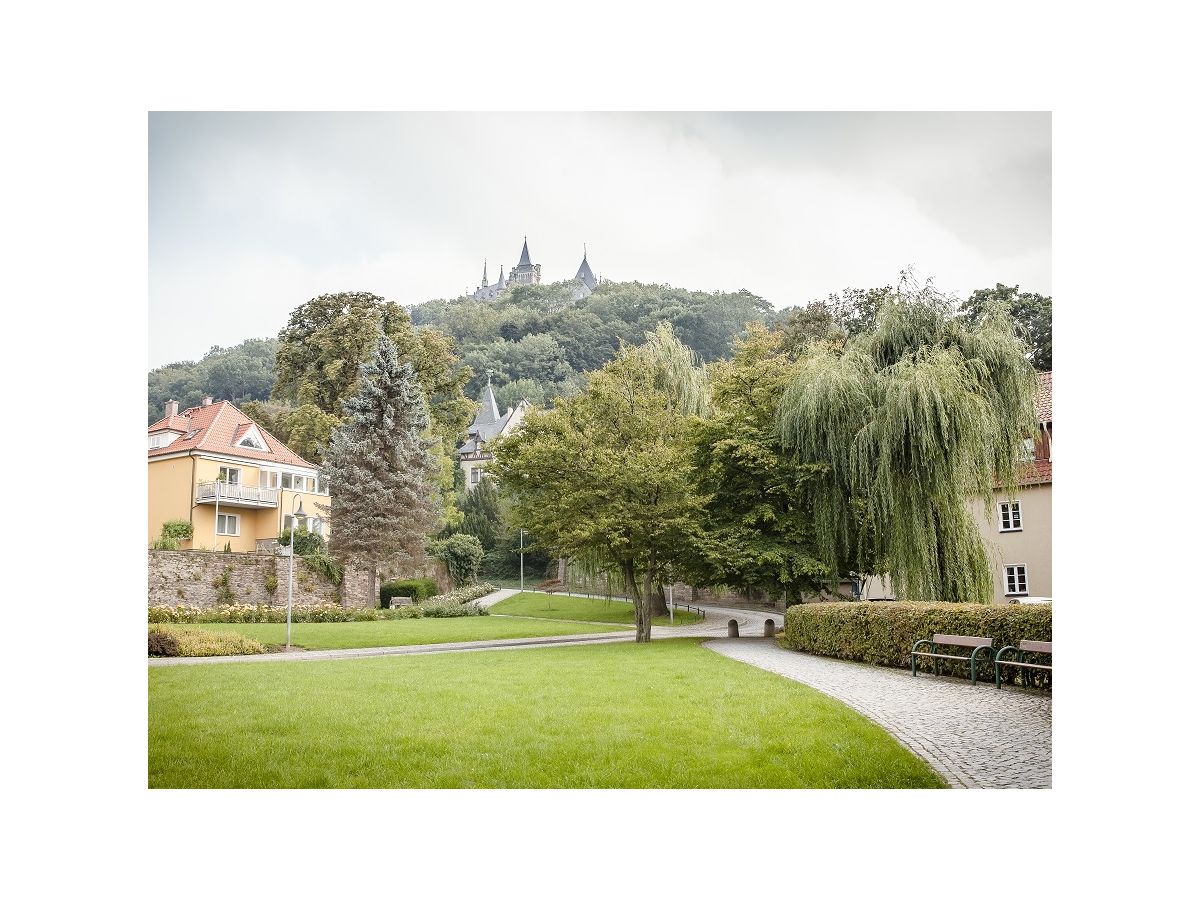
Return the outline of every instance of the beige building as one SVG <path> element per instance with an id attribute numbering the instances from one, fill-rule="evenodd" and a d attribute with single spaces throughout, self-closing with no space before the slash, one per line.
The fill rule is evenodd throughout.
<path id="1" fill-rule="evenodd" d="M 999 603 L 1023 602 L 1028 598 L 1052 598 L 1052 372 L 1038 374 L 1039 384 L 1037 410 L 1040 423 L 1039 435 L 1026 443 L 1027 464 L 1014 494 L 998 489 L 991 498 L 976 500 L 972 506 L 972 512 L 979 526 L 992 566 L 995 601 Z"/>
<path id="2" fill-rule="evenodd" d="M 468 428 L 466 441 L 458 450 L 459 465 L 463 471 L 466 490 L 472 491 L 485 475 L 487 465 L 494 457 L 486 445 L 496 438 L 509 434 L 519 426 L 529 406 L 528 400 L 521 400 L 515 409 L 511 407 L 503 414 L 499 413 L 491 383 L 491 371 L 489 370 L 487 383 L 480 397 L 480 406 L 472 425 Z"/>

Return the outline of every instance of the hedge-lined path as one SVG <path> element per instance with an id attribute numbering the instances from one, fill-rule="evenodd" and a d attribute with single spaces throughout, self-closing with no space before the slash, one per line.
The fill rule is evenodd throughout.
<path id="1" fill-rule="evenodd" d="M 723 655 L 806 684 L 847 704 L 888 730 L 907 747 L 928 762 L 953 787 L 978 788 L 1051 788 L 1051 697 L 1009 686 L 997 691 L 993 682 L 981 681 L 975 686 L 962 679 L 921 674 L 914 678 L 909 671 L 823 657 L 784 649 L 771 639 L 740 639 L 709 640 L 702 645 Z"/>

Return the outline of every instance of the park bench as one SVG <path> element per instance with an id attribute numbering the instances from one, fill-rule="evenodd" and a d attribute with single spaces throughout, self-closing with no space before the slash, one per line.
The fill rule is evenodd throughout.
<path id="1" fill-rule="evenodd" d="M 934 675 L 939 675 L 939 662 L 943 659 L 969 662 L 971 683 L 976 684 L 977 660 L 980 655 L 986 652 L 989 662 L 992 658 L 994 638 L 988 637 L 934 634 L 931 639 L 918 640 L 913 646 L 910 657 L 913 677 L 917 674 L 916 665 L 918 657 L 928 657 L 933 659 Z M 964 649 L 972 648 L 969 656 L 940 653 L 938 651 L 939 646 Z M 930 651 L 926 652 L 918 649 L 923 644 L 930 645 Z"/>
<path id="2" fill-rule="evenodd" d="M 997 688 L 1001 688 L 1001 679 L 1000 666 L 1005 665 L 1021 668 L 1022 684 L 1028 688 L 1031 671 L 1038 670 L 1050 673 L 1052 669 L 1052 665 L 1027 662 L 1024 655 L 1031 653 L 1038 654 L 1052 654 L 1052 642 L 1046 641 L 1031 641 L 1023 640 L 1015 647 L 1010 645 L 1002 648 L 995 654 L 994 663 L 996 684 Z M 1015 651 L 1017 655 L 1015 659 L 1001 659 L 1002 654 L 1009 651 Z"/>

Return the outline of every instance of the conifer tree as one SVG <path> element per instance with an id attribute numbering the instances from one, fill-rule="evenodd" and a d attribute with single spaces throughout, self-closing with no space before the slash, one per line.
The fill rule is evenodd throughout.
<path id="1" fill-rule="evenodd" d="M 437 464 L 426 401 L 411 363 L 400 363 L 395 345 L 385 334 L 379 338 L 372 361 L 362 365 L 356 393 L 344 405 L 346 420 L 334 433 L 325 458 L 325 470 L 330 479 L 332 532 L 329 544 L 331 554 L 340 561 L 375 568 L 384 563 L 422 560 L 426 536 L 438 528 Z"/>

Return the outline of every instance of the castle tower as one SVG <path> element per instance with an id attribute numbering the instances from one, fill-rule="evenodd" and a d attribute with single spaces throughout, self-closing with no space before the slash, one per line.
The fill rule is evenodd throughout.
<path id="1" fill-rule="evenodd" d="M 487 263 L 485 257 L 483 265 L 483 272 L 482 276 L 481 287 L 488 287 L 489 283 L 487 273 Z"/>
<path id="2" fill-rule="evenodd" d="M 591 291 L 597 286 L 598 282 L 591 269 L 588 262 L 586 244 L 584 244 L 584 252 L 583 259 L 575 276 L 575 279 L 581 281 Z"/>
<path id="3" fill-rule="evenodd" d="M 532 264 L 526 236 L 518 264 L 510 271 L 509 281 L 517 285 L 532 284 L 540 284 L 541 276 L 541 264 Z"/>

